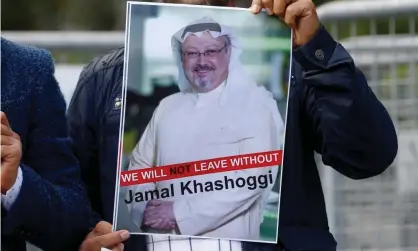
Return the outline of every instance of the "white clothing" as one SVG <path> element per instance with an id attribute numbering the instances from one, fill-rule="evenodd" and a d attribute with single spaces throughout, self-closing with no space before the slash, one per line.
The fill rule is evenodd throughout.
<path id="1" fill-rule="evenodd" d="M 150 236 L 149 241 L 147 247 L 147 251 L 242 251 L 241 243 L 237 241 L 221 240 L 208 239 L 188 238 L 173 238 L 173 237 L 162 239 L 158 239 L 158 236 Z M 106 248 L 101 248 L 101 251 L 112 251 Z"/>
<path id="2" fill-rule="evenodd" d="M 18 171 L 18 172 L 16 180 L 13 186 L 7 191 L 5 195 L 1 194 L 1 203 L 3 207 L 7 210 L 11 210 L 10 209 L 14 203 L 18 196 L 20 192 L 22 183 L 23 181 L 23 177 L 21 168 L 19 166 Z"/>
<path id="3" fill-rule="evenodd" d="M 223 26 L 221 32 L 211 32 L 213 37 L 227 35 L 232 43 L 228 79 L 215 89 L 207 93 L 196 93 L 187 82 L 180 62 L 178 82 L 181 92 L 171 95 L 161 101 L 139 142 L 132 153 L 129 170 L 174 164 L 244 154 L 276 150 L 280 150 L 283 143 L 284 125 L 278 110 L 277 105 L 270 92 L 254 83 L 245 73 L 239 59 L 240 51 L 239 46 L 231 30 Z M 179 231 L 164 232 L 153 229 L 147 229 L 147 233 L 156 233 L 236 239 L 259 240 L 260 230 L 265 202 L 274 184 L 270 184 L 267 188 L 250 190 L 244 187 L 213 192 L 203 192 L 181 195 L 179 183 L 192 180 L 204 183 L 208 181 L 223 180 L 224 176 L 234 180 L 239 177 L 245 178 L 267 174 L 270 169 L 275 181 L 279 168 L 275 166 L 197 176 L 138 185 L 129 187 L 134 193 L 170 187 L 174 183 L 175 197 L 161 199 L 174 201 L 174 213 Z M 138 233 L 142 222 L 142 218 L 147 202 L 134 203 L 127 205 L 134 223 L 138 226 Z M 180 44 L 186 37 L 182 38 L 182 29 L 173 36 L 172 45 L 175 58 L 180 60 Z M 193 23 L 201 23 L 216 22 L 206 17 Z M 150 237 L 168 241 L 168 237 L 164 235 Z M 171 239 L 185 238 L 180 236 L 172 236 Z"/>
<path id="4" fill-rule="evenodd" d="M 188 238 L 186 237 L 170 236 L 170 238 L 166 237 L 162 238 L 163 237 L 155 235 L 153 236 L 149 236 L 148 240 L 148 251 L 242 251 L 241 244 L 239 241 L 235 241 L 214 239 Z"/>
<path id="5" fill-rule="evenodd" d="M 282 131 L 279 129 L 284 125 L 275 123 L 274 117 L 280 117 L 276 104 L 265 89 L 257 86 L 248 86 L 238 89 L 231 95 L 224 92 L 228 90 L 229 82 L 208 93 L 201 94 L 183 92 L 172 95 L 161 101 L 143 135 L 140 141 L 133 151 L 129 170 L 174 164 L 221 157 L 275 150 L 280 149 Z M 180 195 L 179 181 L 196 180 L 201 183 L 222 179 L 225 175 L 229 178 L 256 176 L 267 174 L 268 170 L 272 170 L 273 178 L 277 177 L 278 167 L 265 167 L 232 172 L 198 176 L 158 182 L 154 184 L 145 184 L 129 187 L 137 192 L 156 189 L 169 188 L 170 184 L 174 184 L 176 198 L 166 198 L 174 201 L 174 211 L 180 232 L 164 232 L 181 235 L 216 237 L 236 239 L 258 239 L 263 207 L 262 200 L 270 193 L 273 183 L 266 189 L 250 190 L 243 188 L 205 193 Z M 135 222 L 139 227 L 142 221 L 141 217 L 147 202 L 127 205 Z M 228 95 L 224 105 L 216 105 L 223 95 Z"/>

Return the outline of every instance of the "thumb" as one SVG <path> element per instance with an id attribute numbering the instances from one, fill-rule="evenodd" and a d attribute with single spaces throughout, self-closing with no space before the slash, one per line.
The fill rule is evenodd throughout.
<path id="1" fill-rule="evenodd" d="M 253 14 L 258 14 L 262 9 L 262 0 L 253 0 L 251 5 L 250 9 Z"/>
<path id="2" fill-rule="evenodd" d="M 1 120 L 1 124 L 3 124 L 10 128 L 10 126 L 9 122 L 7 118 L 7 116 L 2 110 L 1 112 L 1 116 L 0 114 Z"/>
<path id="3" fill-rule="evenodd" d="M 100 235 L 109 234 L 107 233 L 112 233 L 112 224 L 111 224 L 108 222 L 105 221 L 101 221 L 97 223 L 94 229 L 95 234 Z"/>
<path id="4" fill-rule="evenodd" d="M 118 231 L 112 232 L 112 233 L 96 237 L 98 241 L 101 245 L 101 247 L 109 247 L 114 246 L 126 240 L 130 237 L 130 233 L 126 230 L 120 230 Z"/>
<path id="5" fill-rule="evenodd" d="M 150 200 L 147 204 L 147 206 L 157 206 L 163 203 L 161 202 L 163 201 L 157 200 Z"/>

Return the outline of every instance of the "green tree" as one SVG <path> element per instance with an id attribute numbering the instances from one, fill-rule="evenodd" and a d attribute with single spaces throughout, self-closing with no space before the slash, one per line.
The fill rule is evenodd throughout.
<path id="1" fill-rule="evenodd" d="M 58 29 L 62 21 L 61 11 L 62 1 L 50 0 L 19 0 L 17 1 L 2 1 L 1 11 L 2 23 L 2 30 L 53 30 Z"/>

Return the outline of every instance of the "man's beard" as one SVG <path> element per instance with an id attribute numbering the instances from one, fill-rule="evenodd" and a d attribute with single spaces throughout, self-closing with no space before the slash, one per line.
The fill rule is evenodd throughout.
<path id="1" fill-rule="evenodd" d="M 214 85 L 214 82 L 210 80 L 203 78 L 197 78 L 196 80 L 195 78 L 194 84 L 198 87 L 203 90 L 208 91 L 212 89 Z"/>
<path id="2" fill-rule="evenodd" d="M 211 90 L 212 89 L 214 85 L 214 81 L 210 79 L 210 75 L 208 76 L 196 76 L 194 80 L 194 84 L 202 90 L 207 91 Z M 215 66 L 197 64 L 195 68 L 194 67 L 194 72 L 198 73 L 200 71 L 207 71 L 210 73 L 209 74 L 214 72 L 215 70 Z"/>

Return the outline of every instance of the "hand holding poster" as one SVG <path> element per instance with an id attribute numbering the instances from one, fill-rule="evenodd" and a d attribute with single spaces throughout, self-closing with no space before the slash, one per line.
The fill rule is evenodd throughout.
<path id="1" fill-rule="evenodd" d="M 164 234 L 203 237 L 210 237 L 263 242 L 276 242 L 281 174 L 282 154 L 284 144 L 286 100 L 277 99 L 269 90 L 272 71 L 280 71 L 289 66 L 271 64 L 272 56 L 280 53 L 289 57 L 291 48 L 290 30 L 278 20 L 263 13 L 255 16 L 246 9 L 128 2 L 125 62 L 123 116 L 121 123 L 121 139 L 124 152 L 120 152 L 120 158 L 115 205 L 115 229 L 126 228 L 133 234 Z M 134 103 L 130 98 L 142 100 L 141 108 L 151 106 L 152 114 L 144 129 L 134 136 L 126 125 L 136 111 L 128 105 Z M 160 96 L 155 93 L 154 80 L 163 77 L 169 80 L 167 86 L 177 86 L 176 90 Z M 286 88 L 287 79 L 278 79 L 273 82 L 285 83 L 280 88 Z M 153 101 L 146 93 L 154 88 Z M 124 142 L 133 142 L 129 148 Z M 131 128 L 136 126 L 129 121 Z M 137 94 L 129 96 L 128 92 Z"/>

